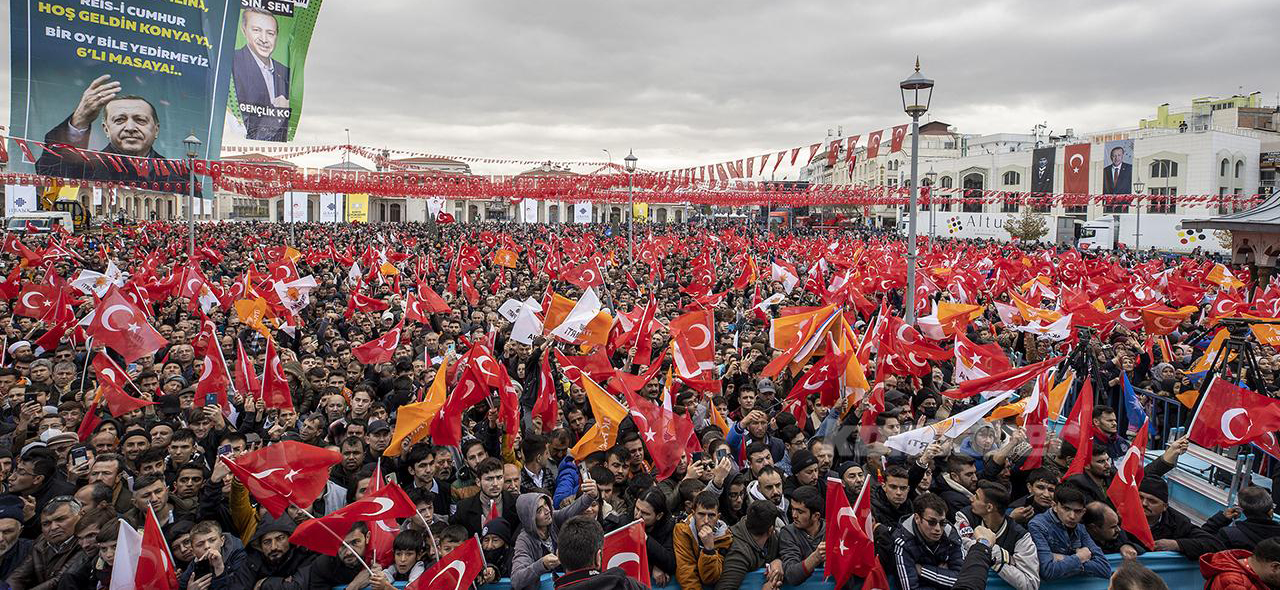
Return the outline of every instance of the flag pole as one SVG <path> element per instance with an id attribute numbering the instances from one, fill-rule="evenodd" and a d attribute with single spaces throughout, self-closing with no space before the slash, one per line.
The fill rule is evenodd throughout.
<path id="1" fill-rule="evenodd" d="M 86 351 L 80 384 L 80 391 L 83 392 L 84 387 L 87 375 L 88 368 L 90 365 L 90 359 L 92 352 L 92 336 L 86 336 Z"/>

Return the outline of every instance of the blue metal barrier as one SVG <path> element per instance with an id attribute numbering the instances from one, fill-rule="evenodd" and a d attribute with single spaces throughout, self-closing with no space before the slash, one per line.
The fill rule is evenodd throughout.
<path id="1" fill-rule="evenodd" d="M 1140 556 L 1138 561 L 1158 574 L 1170 588 L 1198 588 L 1204 586 L 1204 580 L 1200 574 L 1198 564 L 1174 552 L 1152 552 Z M 1105 590 L 1108 586 L 1108 579 L 1074 577 L 1042 583 L 1040 589 Z M 783 586 L 784 589 L 805 590 L 834 590 L 834 582 L 822 579 L 822 569 L 817 569 L 808 581 L 797 586 Z M 756 590 L 762 587 L 764 580 L 762 569 L 747 574 L 741 586 L 745 590 Z M 988 580 L 987 589 L 992 590 L 1008 590 L 1012 588 L 993 573 Z M 504 579 L 499 582 L 482 586 L 480 590 L 512 590 L 508 579 Z M 538 590 L 555 590 L 552 578 L 549 574 L 542 576 Z M 1122 560 L 1118 554 L 1107 556 L 1113 570 L 1119 566 Z M 652 590 L 682 590 L 674 582 L 666 586 L 655 586 Z M 396 588 L 402 588 L 407 584 L 397 583 Z M 341 590 L 343 586 L 334 589 Z"/>

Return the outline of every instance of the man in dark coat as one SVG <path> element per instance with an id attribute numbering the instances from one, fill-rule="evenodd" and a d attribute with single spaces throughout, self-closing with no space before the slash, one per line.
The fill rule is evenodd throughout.
<path id="1" fill-rule="evenodd" d="M 1158 551 L 1176 551 L 1193 560 L 1198 560 L 1201 555 L 1223 550 L 1223 545 L 1216 536 L 1191 523 L 1187 517 L 1168 506 L 1169 495 L 1167 482 L 1161 477 L 1146 476 L 1140 484 L 1139 490 L 1142 503 L 1155 543 L 1154 549 Z"/>
<path id="2" fill-rule="evenodd" d="M 247 138 L 270 141 L 285 141 L 291 112 L 289 98 L 290 69 L 272 57 L 277 44 L 278 24 L 275 16 L 269 12 L 258 8 L 244 7 L 241 13 L 241 31 L 246 41 L 246 45 L 234 52 L 232 70 L 236 98 L 239 105 L 241 117 L 245 125 Z"/>

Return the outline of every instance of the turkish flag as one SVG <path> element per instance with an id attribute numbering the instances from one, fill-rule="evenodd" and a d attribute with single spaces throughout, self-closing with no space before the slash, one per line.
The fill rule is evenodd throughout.
<path id="1" fill-rule="evenodd" d="M 629 412 L 653 461 L 659 480 L 666 479 L 674 473 L 685 453 L 689 439 L 693 434 L 692 423 L 686 418 L 682 420 L 671 411 L 643 397 L 629 393 L 626 396 L 630 408 Z"/>
<path id="2" fill-rule="evenodd" d="M 543 355 L 540 365 L 539 380 L 537 397 L 532 412 L 533 417 L 541 418 L 542 432 L 546 434 L 554 430 L 559 412 L 557 395 L 555 389 L 555 382 L 552 376 L 550 362 L 550 354 L 548 350 Z"/>
<path id="3" fill-rule="evenodd" d="M 394 554 L 393 545 L 394 539 L 400 528 L 398 522 L 393 518 L 368 522 L 370 532 L 368 549 L 371 559 L 383 567 L 388 567 L 393 562 Z M 376 494 L 388 485 L 382 475 L 380 458 L 368 483 L 367 494 Z"/>
<path id="4" fill-rule="evenodd" d="M 954 399 L 965 399 L 981 393 L 995 393 L 1017 389 L 1057 364 L 1062 361 L 1064 357 L 1059 356 L 1037 363 L 1011 369 L 987 376 L 963 382 L 953 389 L 943 392 L 944 396 Z"/>
<path id="5" fill-rule="evenodd" d="M 577 381 L 580 374 L 585 373 L 597 382 L 603 382 L 614 376 L 616 372 L 603 350 L 598 348 L 592 355 L 576 356 L 565 355 L 557 349 L 554 350 L 556 360 L 566 377 L 573 381 Z"/>
<path id="6" fill-rule="evenodd" d="M 597 265 L 589 261 L 581 264 L 561 274 L 560 278 L 582 289 L 590 287 L 596 287 L 604 285 L 604 279 Z"/>
<path id="7" fill-rule="evenodd" d="M 98 304 L 94 311 L 94 316 L 86 328 L 86 333 L 97 341 L 104 343 L 122 356 L 126 362 L 131 362 L 139 358 L 153 353 L 168 343 L 147 321 L 145 314 L 137 307 L 131 303 L 116 289 L 112 288 Z"/>
<path id="8" fill-rule="evenodd" d="M 260 391 L 261 387 L 260 382 L 255 373 L 252 362 L 245 350 L 241 339 L 236 339 L 237 355 L 234 378 L 234 385 L 235 389 L 243 394 L 250 394 Z"/>
<path id="9" fill-rule="evenodd" d="M 445 555 L 407 586 L 404 590 L 424 590 L 447 589 L 459 590 L 471 587 L 473 581 L 483 570 L 485 564 L 483 552 L 477 539 L 473 537 L 468 539 Z"/>
<path id="10" fill-rule="evenodd" d="M 417 508 L 399 485 L 392 483 L 380 488 L 377 492 L 369 491 L 364 497 L 320 518 L 309 519 L 299 524 L 290 537 L 290 543 L 327 555 L 336 555 L 342 546 L 343 539 L 357 522 L 363 521 L 375 525 L 388 519 L 408 518 L 417 514 Z"/>
<path id="11" fill-rule="evenodd" d="M 1216 376 L 1202 397 L 1200 404 L 1193 417 L 1189 432 L 1190 440 L 1203 446 L 1231 446 L 1249 443 L 1264 439 L 1269 433 L 1280 430 L 1280 399 L 1270 398 L 1232 384 Z"/>
<path id="12" fill-rule="evenodd" d="M 1083 385 L 1077 394 L 1077 399 L 1061 432 L 1061 437 L 1064 442 L 1070 442 L 1075 445 L 1076 453 L 1063 478 L 1082 473 L 1084 468 L 1092 459 L 1093 446 L 1092 417 L 1094 402 L 1094 395 L 1092 385 L 1092 378 L 1085 376 Z"/>
<path id="13" fill-rule="evenodd" d="M 903 124 L 893 127 L 891 130 L 891 146 L 890 153 L 895 153 L 902 150 L 908 124 Z"/>
<path id="14" fill-rule="evenodd" d="M 153 510 L 148 506 L 134 580 L 137 588 L 156 589 L 178 589 L 177 571 L 167 543 Z"/>
<path id="15" fill-rule="evenodd" d="M 672 338 L 676 343 L 676 367 L 682 377 L 697 379 L 702 372 L 714 369 L 714 322 L 710 310 L 700 310 L 687 313 L 670 321 L 668 327 Z"/>
<path id="16" fill-rule="evenodd" d="M 1148 443 L 1149 422 L 1143 424 L 1124 455 L 1106 493 L 1116 508 L 1121 520 L 1121 528 L 1131 534 L 1149 550 L 1154 549 L 1154 539 L 1145 515 L 1138 487 L 1144 476 L 1143 459 Z"/>
<path id="17" fill-rule="evenodd" d="M 1089 193 L 1089 179 L 1090 153 L 1091 143 L 1082 143 L 1064 146 L 1064 174 L 1063 193 L 1068 194 L 1077 194 L 1081 195 Z"/>
<path id="18" fill-rule="evenodd" d="M 354 347 L 351 352 L 359 360 L 365 364 L 376 364 L 390 362 L 400 342 L 404 321 L 402 319 L 395 327 L 378 338 Z"/>
<path id="19" fill-rule="evenodd" d="M 877 157 L 879 151 L 883 130 L 878 130 L 868 134 L 868 143 L 866 151 L 866 158 L 873 159 Z"/>
<path id="20" fill-rule="evenodd" d="M 241 456 L 234 460 L 222 458 L 232 472 L 255 498 L 277 519 L 290 504 L 308 509 L 325 490 L 330 468 L 341 461 L 341 455 L 337 452 L 294 441 L 283 441 Z"/>
<path id="21" fill-rule="evenodd" d="M 841 479 L 827 478 L 825 543 L 827 548 L 824 574 L 834 578 L 836 587 L 843 587 L 846 581 L 853 576 L 866 576 L 870 571 L 870 566 L 877 563 L 873 539 L 873 525 L 871 517 L 869 479 L 865 482 L 854 506 L 850 506 Z"/>
<path id="22" fill-rule="evenodd" d="M 273 261 L 267 266 L 273 280 L 280 283 L 287 283 L 301 278 L 294 262 L 289 257 L 284 257 Z"/>
<path id="23" fill-rule="evenodd" d="M 281 361 L 275 349 L 275 341 L 271 338 L 267 338 L 264 365 L 264 373 L 262 379 L 261 394 L 267 408 L 293 409 L 291 390 L 286 377 L 283 371 Z"/>
<path id="24" fill-rule="evenodd" d="M 635 328 L 635 353 L 632 359 L 632 364 L 647 365 L 651 364 L 652 350 L 652 335 L 654 324 L 654 318 L 657 307 L 656 300 L 652 292 L 649 299 Z"/>
<path id="25" fill-rule="evenodd" d="M 472 362 L 461 372 L 453 391 L 444 405 L 440 407 L 430 425 L 429 432 L 434 444 L 449 446 L 457 446 L 461 444 L 461 417 L 463 412 L 484 400 L 490 389 L 477 369 L 477 363 Z"/>
<path id="26" fill-rule="evenodd" d="M 1141 309 L 1142 321 L 1148 335 L 1166 335 L 1177 329 L 1181 322 L 1197 311 L 1199 307 L 1192 305 L 1183 307 L 1175 310 L 1162 305 Z"/>
<path id="27" fill-rule="evenodd" d="M 637 519 L 625 526 L 604 535 L 601 559 L 605 570 L 618 566 L 630 577 L 646 587 L 651 585 L 646 546 L 647 536 L 641 521 Z"/>
<path id="28" fill-rule="evenodd" d="M 828 333 L 829 351 L 836 351 L 829 352 L 796 382 L 789 393 L 786 399 L 794 399 L 800 402 L 802 407 L 804 401 L 811 395 L 820 394 L 820 404 L 827 407 L 833 407 L 838 399 L 843 373 L 848 357 L 846 353 L 838 350 L 834 342 Z"/>
<path id="29" fill-rule="evenodd" d="M 197 385 L 195 397 L 193 402 L 196 407 L 204 406 L 208 394 L 215 394 L 218 404 L 224 411 L 229 409 L 227 398 L 227 388 L 229 383 L 227 366 L 217 339 L 217 335 L 212 321 L 206 318 L 202 322 L 202 331 L 200 337 L 208 344 L 204 347 L 203 358 L 203 367 Z"/>
<path id="30" fill-rule="evenodd" d="M 382 300 L 366 296 L 354 291 L 350 295 L 345 316 L 349 319 L 355 311 L 364 312 L 374 312 L 383 311 L 389 308 L 389 304 Z"/>
<path id="31" fill-rule="evenodd" d="M 50 309 L 57 297 L 56 288 L 50 285 L 34 284 L 27 284 L 18 295 L 18 303 L 12 308 L 15 315 L 37 319 L 44 316 Z"/>

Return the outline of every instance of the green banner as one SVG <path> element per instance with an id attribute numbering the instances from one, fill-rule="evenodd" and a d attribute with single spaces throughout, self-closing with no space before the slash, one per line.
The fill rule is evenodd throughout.
<path id="1" fill-rule="evenodd" d="M 284 142 L 293 140 L 301 114 L 303 97 L 303 72 L 307 52 L 322 0 L 240 0 L 241 7 L 232 62 L 232 86 L 228 98 L 228 107 L 235 120 L 235 126 L 247 139 Z"/>
<path id="2" fill-rule="evenodd" d="M 166 192 L 186 192 L 189 172 L 181 161 L 189 151 L 183 140 L 193 133 L 202 144 L 194 149 L 197 158 L 219 158 L 232 47 L 239 10 L 238 0 L 10 0 L 12 93 L 10 119 L 14 137 L 27 140 L 11 144 L 10 171 L 124 184 Z"/>

